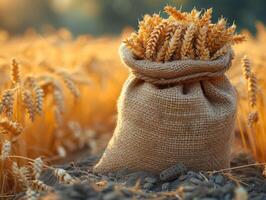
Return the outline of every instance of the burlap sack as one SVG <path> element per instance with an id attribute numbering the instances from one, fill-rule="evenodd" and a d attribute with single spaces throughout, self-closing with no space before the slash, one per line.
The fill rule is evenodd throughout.
<path id="1" fill-rule="evenodd" d="M 186 60 L 161 63 L 152 62 L 145 60 L 135 60 L 130 51 L 123 44 L 120 49 L 121 58 L 124 62 L 131 70 L 130 75 L 124 84 L 118 103 L 118 116 L 117 125 L 114 134 L 98 164 L 94 167 L 94 172 L 99 173 L 106 173 L 124 169 L 131 171 L 145 170 L 156 173 L 178 163 L 182 163 L 192 170 L 214 170 L 229 167 L 231 145 L 234 137 L 234 129 L 236 110 L 236 96 L 235 91 L 224 73 L 231 65 L 232 56 L 232 51 L 228 52 L 225 56 L 213 61 L 200 61 Z"/>

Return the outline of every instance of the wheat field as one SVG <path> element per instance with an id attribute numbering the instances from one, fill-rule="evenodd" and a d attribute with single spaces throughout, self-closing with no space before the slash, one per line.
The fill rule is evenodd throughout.
<path id="1" fill-rule="evenodd" d="M 49 168 L 50 163 L 59 159 L 63 159 L 71 153 L 87 147 L 94 152 L 98 152 L 112 134 L 116 120 L 116 103 L 119 93 L 128 71 L 121 62 L 118 53 L 118 49 L 123 39 L 129 36 L 130 28 L 125 29 L 119 37 L 107 37 L 95 38 L 89 35 L 73 37 L 69 31 L 65 29 L 54 30 L 48 27 L 46 33 L 41 35 L 30 29 L 20 36 L 11 36 L 5 31 L 0 31 L 0 90 L 1 94 L 0 109 L 1 114 L 0 125 L 1 166 L 0 177 L 1 197 L 11 195 L 18 191 L 27 190 L 27 185 L 20 184 L 24 178 L 38 177 L 38 164 Z M 238 93 L 239 101 L 238 118 L 236 128 L 237 137 L 241 142 L 242 150 L 251 152 L 258 161 L 266 161 L 266 115 L 264 94 L 266 89 L 264 61 L 266 57 L 265 53 L 266 29 L 262 24 L 257 23 L 257 36 L 253 36 L 247 31 L 242 32 L 248 36 L 247 41 L 235 47 L 235 58 L 232 67 L 228 74 Z M 34 178 L 31 183 L 40 186 Z M 60 175 L 60 171 L 55 169 L 56 173 Z"/>

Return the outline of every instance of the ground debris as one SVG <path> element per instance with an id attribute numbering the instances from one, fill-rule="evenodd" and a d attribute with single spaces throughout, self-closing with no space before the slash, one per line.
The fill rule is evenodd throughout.
<path id="1" fill-rule="evenodd" d="M 183 164 L 178 164 L 163 171 L 158 176 L 147 172 L 140 171 L 131 173 L 126 170 L 122 170 L 115 173 L 110 173 L 107 175 L 92 174 L 92 165 L 97 162 L 96 157 L 90 156 L 80 162 L 57 166 L 67 171 L 70 175 L 79 179 L 79 183 L 71 185 L 63 185 L 56 182 L 53 176 L 49 171 L 40 177 L 45 178 L 44 182 L 49 185 L 55 188 L 54 196 L 59 200 L 71 200 L 94 199 L 104 200 L 149 199 L 155 199 L 198 200 L 238 200 L 243 197 L 250 199 L 255 199 L 266 200 L 266 179 L 263 175 L 264 168 L 260 166 L 252 166 L 220 172 L 201 172 L 189 171 Z M 238 154 L 232 161 L 231 166 L 235 167 L 255 163 L 251 157 L 245 154 Z"/>

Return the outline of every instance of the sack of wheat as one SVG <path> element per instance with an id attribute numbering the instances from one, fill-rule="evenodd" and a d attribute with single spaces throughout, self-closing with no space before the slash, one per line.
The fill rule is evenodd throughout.
<path id="1" fill-rule="evenodd" d="M 189 13 L 182 12 L 168 6 L 164 10 L 171 16 L 167 19 L 162 19 L 158 15 L 146 16 L 140 24 L 138 33 L 134 33 L 121 45 L 120 52 L 121 58 L 130 70 L 130 74 L 123 87 L 118 103 L 118 118 L 115 132 L 98 164 L 94 168 L 95 173 L 106 173 L 126 169 L 130 171 L 142 170 L 157 173 L 177 163 L 181 163 L 193 170 L 214 170 L 229 167 L 230 152 L 234 136 L 233 132 L 234 128 L 237 104 L 235 91 L 225 74 L 231 65 L 233 53 L 230 45 L 243 41 L 245 36 L 235 34 L 235 24 L 227 29 L 226 22 L 222 17 L 215 25 L 211 23 L 211 8 L 200 16 L 200 12 L 194 9 Z"/>

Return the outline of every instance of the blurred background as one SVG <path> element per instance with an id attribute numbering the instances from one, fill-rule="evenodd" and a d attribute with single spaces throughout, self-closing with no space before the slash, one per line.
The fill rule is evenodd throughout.
<path id="1" fill-rule="evenodd" d="M 195 6 L 197 9 L 213 7 L 215 20 L 222 14 L 227 17 L 230 23 L 235 21 L 239 29 L 243 28 L 248 29 L 255 34 L 255 21 L 266 22 L 266 16 L 264 12 L 265 0 L 240 0 L 236 1 L 228 0 L 215 0 L 217 1 L 203 0 L 200 1 L 196 0 L 44 0 L 0 0 L 0 29 L 4 29 L 13 34 L 19 34 L 25 31 L 29 27 L 33 27 L 40 33 L 46 29 L 48 24 L 56 28 L 61 27 L 65 27 L 71 31 L 74 35 L 82 34 L 103 35 L 115 35 L 120 33 L 125 26 L 131 26 L 135 28 L 138 22 L 145 13 L 158 13 L 167 3 L 176 6 L 177 8 L 182 7 L 182 11 L 190 10 Z"/>

